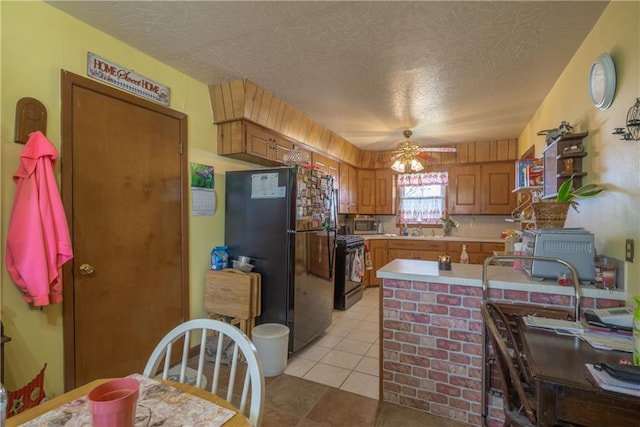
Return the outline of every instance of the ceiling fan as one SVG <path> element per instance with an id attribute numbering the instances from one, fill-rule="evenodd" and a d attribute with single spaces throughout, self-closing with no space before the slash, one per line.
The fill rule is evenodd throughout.
<path id="1" fill-rule="evenodd" d="M 401 173 L 418 172 L 424 169 L 424 166 L 420 160 L 431 161 L 435 161 L 434 157 L 429 155 L 428 152 L 454 152 L 457 150 L 453 147 L 420 147 L 417 142 L 410 140 L 413 133 L 411 130 L 405 130 L 402 135 L 407 139 L 397 144 L 397 148 L 392 153 L 391 161 L 393 162 L 391 168 L 396 171 Z"/>

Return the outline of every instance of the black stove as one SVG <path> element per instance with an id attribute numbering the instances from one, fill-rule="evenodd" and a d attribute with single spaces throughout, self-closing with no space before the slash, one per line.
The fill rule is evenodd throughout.
<path id="1" fill-rule="evenodd" d="M 361 236 L 353 235 L 337 235 L 336 240 L 335 284 L 334 295 L 334 309 L 346 310 L 362 298 L 363 290 L 362 280 L 365 270 L 365 249 L 364 240 Z"/>

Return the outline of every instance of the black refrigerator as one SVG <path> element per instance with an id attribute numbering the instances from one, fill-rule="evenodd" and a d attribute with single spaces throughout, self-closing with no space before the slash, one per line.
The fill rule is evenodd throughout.
<path id="1" fill-rule="evenodd" d="M 333 177 L 310 167 L 294 166 L 288 167 L 226 172 L 225 219 L 225 240 L 231 260 L 241 256 L 253 258 L 254 270 L 262 275 L 262 313 L 256 323 L 279 323 L 289 327 L 289 351 L 294 353 L 322 334 L 332 322 L 336 221 L 336 201 Z"/>

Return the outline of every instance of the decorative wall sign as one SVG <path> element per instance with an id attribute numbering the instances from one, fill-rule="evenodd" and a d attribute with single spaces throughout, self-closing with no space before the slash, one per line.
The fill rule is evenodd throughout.
<path id="1" fill-rule="evenodd" d="M 110 61 L 88 52 L 87 67 L 87 72 L 88 76 L 105 82 L 141 97 L 146 98 L 158 103 L 168 106 L 170 102 L 170 88 L 164 85 L 158 83 Z"/>

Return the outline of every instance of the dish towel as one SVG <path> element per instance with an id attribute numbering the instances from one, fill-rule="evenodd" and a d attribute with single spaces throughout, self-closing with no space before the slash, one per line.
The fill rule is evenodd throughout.
<path id="1" fill-rule="evenodd" d="M 357 251 L 353 253 L 353 258 L 351 274 L 351 280 L 355 282 L 361 282 L 364 274 L 363 262 L 362 257 L 361 251 Z"/>

